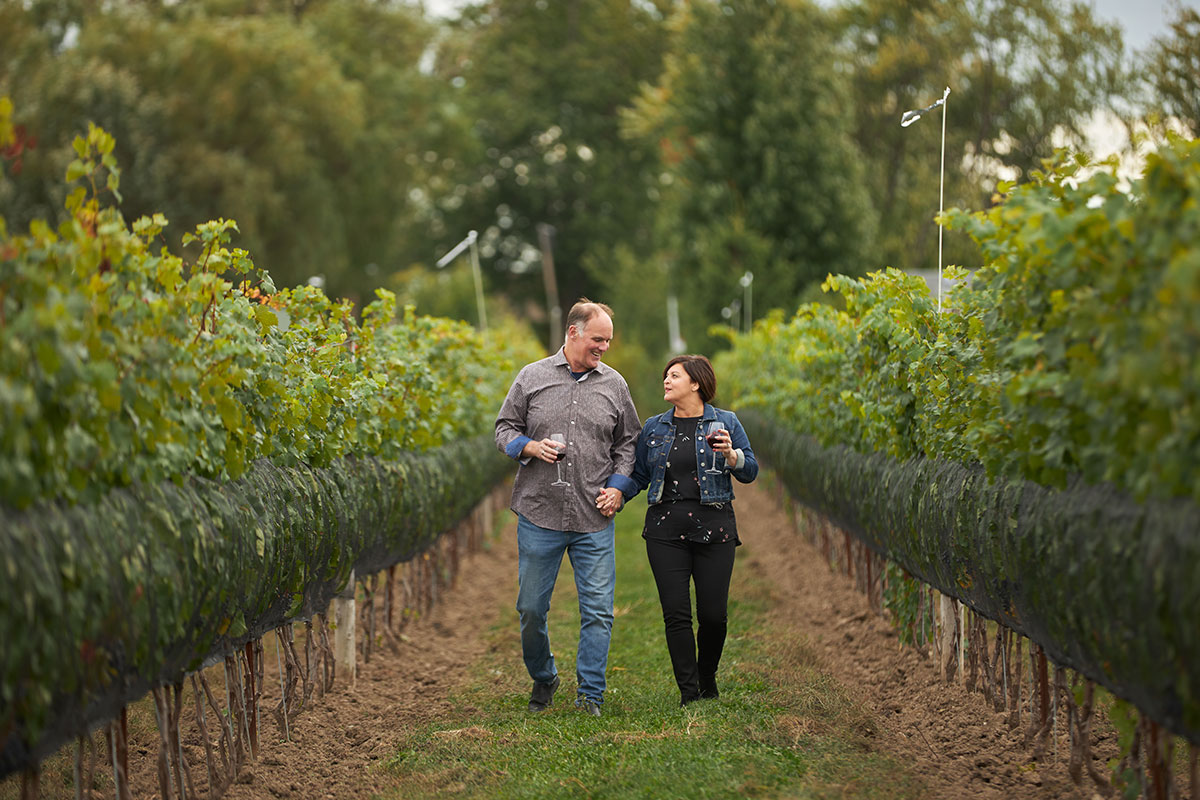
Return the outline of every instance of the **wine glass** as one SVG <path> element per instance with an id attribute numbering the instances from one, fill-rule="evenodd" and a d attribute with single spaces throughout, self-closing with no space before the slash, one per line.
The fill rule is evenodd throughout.
<path id="1" fill-rule="evenodd" d="M 706 434 L 706 439 L 710 448 L 713 452 L 712 462 L 712 466 L 704 471 L 707 474 L 714 475 L 721 474 L 722 470 L 718 470 L 715 465 L 717 454 L 715 443 L 721 433 L 725 431 L 725 423 L 718 421 L 709 423 Z"/>
<path id="2" fill-rule="evenodd" d="M 571 484 L 563 480 L 561 474 L 561 462 L 565 457 L 567 445 L 564 434 L 551 434 L 549 438 L 556 443 L 557 454 L 555 463 L 558 477 L 556 481 L 552 482 L 551 486 L 570 486 Z"/>

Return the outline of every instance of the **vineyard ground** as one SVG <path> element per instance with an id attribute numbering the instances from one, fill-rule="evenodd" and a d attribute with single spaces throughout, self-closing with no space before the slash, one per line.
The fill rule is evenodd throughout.
<path id="1" fill-rule="evenodd" d="M 1074 787 L 1066 774 L 1067 742 L 1051 747 L 1045 764 L 1035 764 L 1017 732 L 977 694 L 939 680 L 934 659 L 900 643 L 886 621 L 872 612 L 849 578 L 831 571 L 814 548 L 795 534 L 789 517 L 761 484 L 738 488 L 739 527 L 745 545 L 739 552 L 733 594 L 745 589 L 747 579 L 757 581 L 770 599 L 753 635 L 767 636 L 783 660 L 769 679 L 781 685 L 818 670 L 852 700 L 865 748 L 899 765 L 898 783 L 920 786 L 917 796 L 935 798 L 1093 798 L 1092 786 Z M 428 616 L 409 624 L 397 649 L 377 648 L 368 664 L 360 661 L 357 682 L 352 689 L 343 682 L 290 725 L 290 742 L 264 712 L 260 758 L 245 769 L 225 796 L 233 800 L 393 797 L 414 788 L 398 770 L 382 768 L 419 730 L 470 736 L 466 721 L 476 710 L 462 699 L 479 693 L 481 676 L 486 676 L 484 691 L 510 693 L 513 705 L 522 703 L 528 686 L 520 677 L 519 652 L 497 645 L 496 629 L 512 630 L 502 641 L 516 643 L 515 597 L 516 569 L 515 524 L 506 524 L 500 537 L 465 562 L 456 586 Z M 159 797 L 155 759 L 157 735 L 150 706 L 144 702 L 131 711 L 131 773 L 134 798 Z M 72 755 L 64 754 L 45 764 L 40 790 L 45 798 L 73 798 Z M 818 720 L 781 716 L 773 726 L 793 732 L 797 747 L 827 727 Z M 1106 725 L 1096 725 L 1095 751 L 1101 773 L 1108 774 L 1103 761 L 1115 754 L 1115 736 Z M 272 637 L 267 637 L 265 710 L 279 699 Z M 840 786 L 824 784 L 815 796 L 879 796 L 878 792 L 850 781 Z M 203 786 L 203 757 L 195 733 L 184 735 L 198 785 Z M 571 607 L 570 581 L 560 581 L 555 607 Z M 0 800 L 19 795 L 19 783 L 12 777 L 0 785 Z M 111 781 L 101 778 L 92 797 L 111 797 Z M 466 790 L 461 784 L 422 787 L 435 794 Z M 613 674 L 609 685 L 620 684 L 620 673 Z"/>

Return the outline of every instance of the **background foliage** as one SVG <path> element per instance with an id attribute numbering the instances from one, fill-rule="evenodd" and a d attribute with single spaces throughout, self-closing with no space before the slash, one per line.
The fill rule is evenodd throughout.
<path id="1" fill-rule="evenodd" d="M 223 480 L 239 477 L 256 458 L 321 467 L 350 454 L 389 458 L 486 431 L 514 370 L 540 352 L 524 333 L 503 323 L 487 341 L 463 323 L 417 316 L 407 308 L 398 321 L 395 297 L 383 289 L 357 320 L 350 301 L 333 302 L 316 287 L 277 290 L 268 274 L 257 271 L 246 251 L 228 246 L 237 226 L 232 220 L 209 221 L 183 237 L 200 248 L 194 261 L 177 256 L 161 243 L 168 221 L 159 213 L 127 225 L 117 208 L 101 203 L 101 195 L 120 193 L 113 137 L 93 126 L 86 139 L 79 136 L 68 176 L 82 183 L 67 199 L 71 217 L 56 230 L 36 221 L 26 236 L 10 236 L 0 228 L 0 410 L 11 423 L 0 432 L 0 500 L 21 509 L 40 497 L 93 500 L 113 487 L 197 475 Z"/>
<path id="2" fill-rule="evenodd" d="M 1191 501 L 1137 501 L 1109 484 L 1091 485 L 1076 476 L 1062 491 L 1023 480 L 989 479 L 980 466 L 922 457 L 896 459 L 880 453 L 859 453 L 843 445 L 824 446 L 754 409 L 741 414 L 752 441 L 795 498 L 833 521 L 890 561 L 886 601 L 900 626 L 920 621 L 907 592 L 919 585 L 908 574 L 1037 643 L 1057 665 L 1071 668 L 1103 685 L 1160 724 L 1194 742 L 1200 739 L 1200 670 L 1196 668 L 1200 631 L 1194 623 L 1200 545 L 1193 533 L 1198 506 Z"/>
<path id="3" fill-rule="evenodd" d="M 1113 162 L 1085 175 L 1083 158 L 1066 156 L 1018 187 L 1007 186 L 1005 201 L 983 213 L 950 212 L 950 223 L 975 238 L 989 261 L 970 276 L 963 270 L 950 271 L 959 281 L 939 315 L 933 298 L 919 280 L 890 269 L 859 279 L 831 275 L 825 286 L 845 297 L 845 311 L 811 303 L 786 322 L 780 314 L 760 324 L 752 335 L 736 337 L 737 350 L 720 364 L 742 405 L 773 409 L 794 429 L 865 452 L 879 451 L 900 458 L 922 455 L 984 465 L 988 473 L 1061 487 L 1071 474 L 1120 486 L 1139 497 L 1200 497 L 1195 465 L 1200 459 L 1196 410 L 1200 389 L 1190 355 L 1199 349 L 1200 255 L 1195 248 L 1200 192 L 1200 145 L 1178 139 L 1150 156 L 1143 177 L 1123 192 Z"/>
<path id="4" fill-rule="evenodd" d="M 1178 99 L 1195 95 L 1194 38 L 1185 13 L 1171 33 L 1134 59 L 1084 4 L 1067 0 L 846 1 L 830 6 L 799 0 L 770 4 L 731 2 L 492 2 L 467 5 L 448 20 L 425 19 L 416 5 L 375 0 L 203 0 L 184 4 L 31 0 L 0 5 L 0 91 L 17 101 L 16 136 L 0 186 L 0 209 L 17 230 L 38 218 L 61 221 L 61 173 L 74 157 L 68 143 L 90 120 L 116 135 L 127 218 L 164 213 L 169 244 L 209 219 L 237 218 L 243 245 L 282 287 L 322 281 L 329 296 L 367 302 L 385 285 L 426 313 L 476 320 L 470 294 L 422 289 L 466 270 L 456 263 L 439 278 L 430 265 L 471 230 L 477 230 L 489 304 L 542 326 L 548 321 L 538 225 L 548 226 L 562 305 L 585 294 L 631 310 L 618 328 L 618 346 L 633 345 L 629 365 L 656 366 L 678 347 L 705 351 L 726 346 L 706 330 L 741 300 L 735 281 L 748 269 L 756 273 L 754 315 L 819 297 L 817 287 L 827 271 L 857 276 L 890 264 L 902 269 L 935 267 L 939 129 L 933 117 L 904 130 L 897 123 L 904 109 L 924 106 L 952 86 L 947 129 L 947 204 L 982 209 L 1000 180 L 1026 177 L 1058 144 L 1079 142 L 1092 113 L 1113 108 L 1131 120 L 1151 111 L 1188 118 Z M 980 257 L 970 237 L 952 233 L 946 239 L 947 261 L 972 264 Z M 667 294 L 679 296 L 684 343 L 670 342 L 665 318 Z M 557 338 L 540 326 L 538 340 Z"/>
<path id="5" fill-rule="evenodd" d="M 10 235 L 0 216 L 0 403 L 8 423 L 0 434 L 0 571 L 10 587 L 0 605 L 0 636 L 12 642 L 0 658 L 0 773 L 27 768 L 154 686 L 181 681 L 187 672 L 284 622 L 321 612 L 355 567 L 372 572 L 413 556 L 466 513 L 511 465 L 489 441 L 493 416 L 517 368 L 541 353 L 524 328 L 502 322 L 489 341 L 462 323 L 397 312 L 394 295 L 383 289 L 357 320 L 350 301 L 332 302 L 316 287 L 279 290 L 242 249 L 227 247 L 238 226 L 230 219 L 204 223 L 183 239 L 200 250 L 194 262 L 156 246 L 169 222 L 159 213 L 128 224 L 109 200 L 121 197 L 114 138 L 93 125 L 74 142 L 75 159 L 67 166 L 69 218 L 55 230 L 37 220 L 26 235 Z M 10 101 L 0 102 L 0 147 L 14 140 Z"/>
<path id="6" fill-rule="evenodd" d="M 43 502 L 22 513 L 0 508 L 0 571 L 8 587 L 0 600 L 0 632 L 10 643 L 0 653 L 0 776 L 30 767 L 158 685 L 181 683 L 187 674 L 286 623 L 325 612 L 333 595 L 346 585 L 352 569 L 360 577 L 412 558 L 467 514 L 512 466 L 485 434 L 388 460 L 345 457 L 324 468 L 284 467 L 259 459 L 237 480 L 222 483 L 192 476 L 180 486 L 167 482 L 114 490 L 90 506 Z"/>
<path id="7" fill-rule="evenodd" d="M 789 1 L 776 3 L 737 2 L 692 4 L 675 19 L 677 49 L 669 56 L 660 81 L 644 89 L 626 119 L 629 134 L 658 143 L 662 163 L 659 249 L 666 262 L 668 277 L 686 307 L 681 324 L 690 346 L 709 352 L 715 343 L 704 334 L 709 325 L 721 321 L 721 309 L 742 296 L 738 281 L 748 269 L 776 298 L 794 298 L 829 272 L 860 272 L 875 235 L 875 214 L 866 195 L 860 161 L 850 138 L 849 118 L 837 108 L 847 88 L 837 69 L 830 22 L 814 5 Z"/>
<path id="8" fill-rule="evenodd" d="M 192 480 L 238 481 L 267 460 L 281 470 L 339 469 L 356 457 L 397 458 L 479 433 L 496 409 L 510 369 L 540 354 L 514 322 L 478 337 L 464 325 L 397 312 L 404 302 L 474 320 L 465 269 L 428 266 L 469 230 L 478 230 L 490 307 L 539 325 L 550 317 L 541 263 L 552 254 L 564 306 L 585 293 L 618 308 L 618 340 L 611 357 L 657 410 L 656 382 L 665 353 L 723 347 L 710 326 L 737 302 L 736 278 L 754 271 L 757 316 L 778 308 L 720 367 L 724 397 L 770 409 L 792 427 L 862 451 L 980 463 L 989 475 L 1062 486 L 1073 476 L 1130 490 L 1136 498 L 1197 498 L 1195 408 L 1195 145 L 1180 140 L 1150 157 L 1144 178 L 1126 195 L 1114 169 L 1093 172 L 1066 158 L 1040 170 L 1055 145 L 1078 143 L 1092 114 L 1108 109 L 1195 132 L 1195 16 L 1180 10 L 1169 34 L 1133 59 L 1084 4 L 1059 0 L 777 2 L 490 2 L 467 6 L 450 21 L 425 20 L 415 5 L 369 0 L 201 0 L 197 2 L 30 0 L 0 4 L 0 98 L 0 141 L 0 414 L 0 498 L 11 510 L 62 499 L 92 504 L 126 490 Z M 948 84 L 947 203 L 984 211 L 951 214 L 950 261 L 986 264 L 937 311 L 918 280 L 874 268 L 934 265 L 937 124 L 898 128 L 899 114 L 939 97 Z M 824 280 L 845 302 L 792 310 Z M 679 298 L 684 342 L 669 341 L 664 300 Z"/>
<path id="9" fill-rule="evenodd" d="M 1200 346 L 1200 255 L 1194 245 L 1200 218 L 1200 142 L 1175 139 L 1149 157 L 1143 176 L 1123 192 L 1116 162 L 1090 166 L 1085 158 L 1061 156 L 1020 186 L 1002 185 L 1003 201 L 983 213 L 950 212 L 950 224 L 971 234 L 988 261 L 974 272 L 950 270 L 957 283 L 940 311 L 923 282 L 892 269 L 859 278 L 830 275 L 824 286 L 845 298 L 845 310 L 817 303 L 802 306 L 791 321 L 776 313 L 716 360 L 767 456 L 802 502 L 823 511 L 912 574 L 1040 643 L 1058 663 L 1074 667 L 1173 731 L 1196 741 L 1198 678 L 1186 653 L 1196 647 L 1193 601 L 1180 598 L 1200 573 L 1200 554 L 1193 548 L 1200 456 L 1196 409 L 1200 391 L 1192 356 Z"/>

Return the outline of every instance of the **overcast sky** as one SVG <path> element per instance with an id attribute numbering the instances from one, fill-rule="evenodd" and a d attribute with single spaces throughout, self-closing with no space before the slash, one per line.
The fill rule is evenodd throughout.
<path id="1" fill-rule="evenodd" d="M 1180 0 L 1088 0 L 1098 17 L 1104 20 L 1120 22 L 1125 30 L 1125 42 L 1128 48 L 1142 49 L 1149 44 L 1153 37 L 1165 33 L 1167 29 L 1167 5 Z M 449 16 L 465 4 L 467 0 L 424 0 L 424 5 L 430 15 Z M 1200 8 L 1200 0 L 1182 0 L 1182 6 Z M 829 4 L 829 0 L 822 0 L 823 4 Z"/>
<path id="2" fill-rule="evenodd" d="M 1124 28 L 1124 40 L 1127 50 L 1142 50 L 1156 37 L 1166 34 L 1168 29 L 1168 10 L 1177 3 L 1185 7 L 1200 9 L 1200 0 L 1086 0 L 1100 20 L 1117 22 Z M 1097 121 L 1095 128 L 1091 133 L 1098 155 L 1116 149 L 1120 141 L 1124 141 L 1124 133 L 1105 121 Z M 437 16 L 451 16 L 469 0 L 424 0 L 424 5 L 428 13 Z M 836 0 L 817 0 L 823 4 L 828 5 Z"/>
<path id="3" fill-rule="evenodd" d="M 1153 38 L 1166 33 L 1168 28 L 1168 7 L 1178 0 L 1089 0 L 1097 17 L 1105 21 L 1119 21 L 1125 30 L 1125 43 L 1128 48 L 1141 49 L 1147 46 Z M 1200 0 L 1183 0 L 1181 5 L 1192 8 L 1200 8 Z"/>

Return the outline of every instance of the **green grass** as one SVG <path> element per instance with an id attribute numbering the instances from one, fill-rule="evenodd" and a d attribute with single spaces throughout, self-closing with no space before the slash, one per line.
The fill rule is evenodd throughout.
<path id="1" fill-rule="evenodd" d="M 718 676 L 721 698 L 680 707 L 664 640 L 660 607 L 640 535 L 645 506 L 640 499 L 618 516 L 616 611 L 603 718 L 590 718 L 574 708 L 574 653 L 578 632 L 578 610 L 569 565 L 560 575 L 551 612 L 551 639 L 563 681 L 551 710 L 534 716 L 525 710 L 530 684 L 521 661 L 516 613 L 507 604 L 491 636 L 491 657 L 471 666 L 475 683 L 454 698 L 458 712 L 436 724 L 413 731 L 383 767 L 400 781 L 393 798 L 444 796 L 502 798 L 587 797 L 624 798 L 855 797 L 921 797 L 921 787 L 900 765 L 873 751 L 874 719 L 850 700 L 843 689 L 819 670 L 808 647 L 769 627 L 765 620 L 771 590 L 739 562 L 731 595 L 729 636 Z"/>

